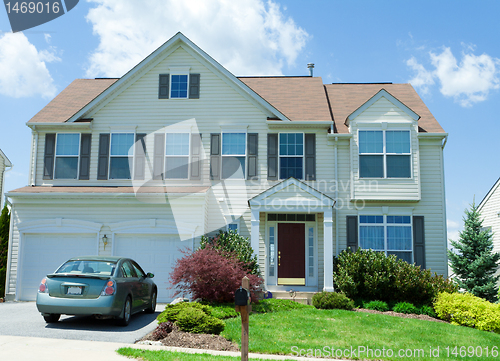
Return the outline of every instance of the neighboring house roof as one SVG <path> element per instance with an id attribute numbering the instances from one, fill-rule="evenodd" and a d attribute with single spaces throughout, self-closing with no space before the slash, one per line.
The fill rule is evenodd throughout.
<path id="1" fill-rule="evenodd" d="M 330 110 L 321 77 L 312 77 L 307 76 L 303 77 L 240 77 L 238 78 L 292 121 L 332 121 Z"/>
<path id="2" fill-rule="evenodd" d="M 12 164 L 5 154 L 4 154 L 2 150 L 0 148 L 0 157 L 4 158 L 4 163 L 6 167 L 12 167 Z"/>
<path id="3" fill-rule="evenodd" d="M 49 103 L 28 122 L 28 124 L 37 123 L 61 123 L 65 122 L 119 79 L 76 79 L 70 84 Z"/>
<path id="4" fill-rule="evenodd" d="M 385 90 L 421 117 L 418 121 L 419 128 L 419 132 L 436 133 L 444 133 L 444 131 L 422 100 L 410 84 L 398 84 L 381 83 L 377 84 L 331 84 L 325 85 L 330 103 L 337 133 L 350 133 L 346 124 L 347 117 L 368 101 L 381 90 Z"/>
<path id="5" fill-rule="evenodd" d="M 90 194 L 97 193 L 103 194 L 104 193 L 162 193 L 170 193 L 174 194 L 183 193 L 205 193 L 210 187 L 196 187 L 192 186 L 176 187 L 138 187 L 140 188 L 121 186 L 116 187 L 90 186 L 77 186 L 73 187 L 69 186 L 35 186 L 37 187 L 27 186 L 10 191 L 8 196 L 14 196 L 17 194 L 32 194 L 55 193 L 86 193 Z"/>
<path id="6" fill-rule="evenodd" d="M 494 184 L 482 200 L 479 204 L 478 207 L 478 208 L 479 213 L 482 209 L 482 208 L 500 185 L 500 177 Z"/>

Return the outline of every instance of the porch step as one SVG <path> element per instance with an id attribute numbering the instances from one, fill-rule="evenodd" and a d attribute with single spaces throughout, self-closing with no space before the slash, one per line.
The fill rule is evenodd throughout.
<path id="1" fill-rule="evenodd" d="M 276 291 L 272 292 L 274 300 L 275 299 L 284 299 L 291 300 L 304 304 L 311 305 L 312 303 L 312 298 L 316 292 L 295 292 L 294 294 L 290 294 L 290 292 L 286 291 Z"/>

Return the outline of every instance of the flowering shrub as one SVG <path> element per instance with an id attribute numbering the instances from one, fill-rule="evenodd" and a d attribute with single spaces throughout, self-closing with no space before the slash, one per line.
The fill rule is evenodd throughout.
<path id="1" fill-rule="evenodd" d="M 242 277 L 247 276 L 250 282 L 250 290 L 252 293 L 252 298 L 255 299 L 254 292 L 260 289 L 263 280 L 259 276 L 248 273 L 248 269 L 243 262 L 238 259 L 234 252 L 227 252 L 218 250 L 210 245 L 206 245 L 204 249 L 199 249 L 190 255 L 189 251 L 184 251 L 185 256 L 177 260 L 176 265 L 170 276 L 173 285 L 177 290 L 176 295 L 183 293 L 190 293 L 195 299 L 200 298 L 206 301 L 222 303 L 227 302 L 234 302 L 234 291 L 241 286 Z"/>

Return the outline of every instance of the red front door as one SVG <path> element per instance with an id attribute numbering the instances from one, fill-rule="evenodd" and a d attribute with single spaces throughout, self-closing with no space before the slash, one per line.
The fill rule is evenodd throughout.
<path id="1" fill-rule="evenodd" d="M 278 284 L 283 285 L 305 285 L 305 224 L 301 223 L 278 223 Z"/>

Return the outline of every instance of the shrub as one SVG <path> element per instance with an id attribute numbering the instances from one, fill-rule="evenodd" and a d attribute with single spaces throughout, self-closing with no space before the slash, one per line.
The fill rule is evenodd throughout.
<path id="1" fill-rule="evenodd" d="M 314 295 L 312 300 L 313 306 L 319 309 L 337 309 L 352 310 L 354 307 L 354 302 L 345 295 L 341 293 L 329 292 L 322 292 Z"/>
<path id="2" fill-rule="evenodd" d="M 437 316 L 434 310 L 431 306 L 425 305 L 422 306 L 418 308 L 418 313 L 420 314 L 427 315 L 431 317 L 437 317 Z"/>
<path id="3" fill-rule="evenodd" d="M 0 217 L 0 298 L 4 297 L 5 293 L 5 287 L 7 264 L 7 259 L 9 239 L 10 215 L 9 209 L 5 205 L 1 212 Z"/>
<path id="4" fill-rule="evenodd" d="M 182 310 L 178 314 L 176 323 L 181 330 L 192 333 L 220 334 L 224 329 L 225 325 L 223 321 L 216 318 L 208 315 L 200 309 L 194 308 L 187 308 Z"/>
<path id="5" fill-rule="evenodd" d="M 383 312 L 388 311 L 389 309 L 389 307 L 386 302 L 382 301 L 374 300 L 376 301 L 372 301 L 364 303 L 363 302 L 363 307 L 367 309 L 380 311 Z"/>
<path id="6" fill-rule="evenodd" d="M 172 332 L 173 327 L 173 323 L 171 321 L 167 321 L 167 322 L 160 323 L 153 332 L 152 336 L 153 340 L 157 341 L 163 339 L 167 337 L 168 333 Z"/>
<path id="7" fill-rule="evenodd" d="M 181 302 L 173 305 L 170 304 L 166 306 L 164 311 L 160 313 L 157 317 L 157 321 L 160 323 L 169 322 L 167 321 L 177 322 L 178 314 L 182 311 L 186 309 L 198 309 L 210 316 L 212 311 L 210 306 L 206 305 L 196 302 Z"/>
<path id="8" fill-rule="evenodd" d="M 481 298 L 475 296 L 469 293 L 455 293 L 451 294 L 447 293 L 440 293 L 437 297 L 434 303 L 434 308 L 439 318 L 451 322 L 452 324 L 465 326 L 487 331 L 493 331 L 500 334 L 500 306 L 489 302 Z"/>
<path id="9" fill-rule="evenodd" d="M 228 303 L 222 304 L 216 303 L 210 304 L 211 310 L 210 308 L 210 313 L 212 316 L 222 320 L 223 319 L 224 319 L 232 318 L 240 316 L 238 312 L 236 312 L 234 302 L 232 303 Z"/>
<path id="10" fill-rule="evenodd" d="M 414 304 L 421 304 L 430 305 L 435 297 L 439 292 L 457 292 L 457 287 L 452 281 L 441 276 L 431 274 L 430 270 L 423 270 L 418 266 L 409 264 L 393 255 L 386 256 L 382 253 L 369 250 L 358 249 L 355 253 L 349 250 L 342 251 L 336 261 L 336 270 L 334 274 L 334 280 L 340 290 L 351 298 L 357 298 L 383 301 L 388 302 L 410 302 Z"/>
<path id="11" fill-rule="evenodd" d="M 252 309 L 254 312 L 261 313 L 272 312 L 287 311 L 297 309 L 312 308 L 313 306 L 300 303 L 292 300 L 278 299 L 267 299 L 259 301 L 257 304 L 252 305 Z"/>
<path id="12" fill-rule="evenodd" d="M 252 294 L 252 298 L 256 299 L 254 291 L 259 290 L 263 280 L 259 276 L 247 273 L 247 270 L 242 262 L 232 253 L 223 253 L 208 245 L 203 249 L 199 249 L 192 253 L 184 250 L 185 256 L 177 260 L 175 267 L 170 276 L 173 285 L 177 290 L 176 295 L 183 293 L 189 293 L 195 298 L 199 298 L 210 302 L 225 303 L 234 302 L 234 292 L 241 285 L 241 281 L 244 276 L 248 276 L 250 283 L 250 290 Z"/>
<path id="13" fill-rule="evenodd" d="M 210 237 L 202 236 L 200 244 L 200 249 L 204 249 L 207 247 L 211 247 L 221 252 L 222 255 L 235 254 L 237 258 L 244 266 L 248 273 L 260 276 L 260 272 L 257 257 L 254 253 L 252 248 L 248 239 L 241 236 L 237 233 L 233 231 L 229 231 L 225 232 L 220 230 L 216 237 Z"/>
<path id="14" fill-rule="evenodd" d="M 393 311 L 395 312 L 407 314 L 419 314 L 419 310 L 412 304 L 407 302 L 399 302 L 393 307 Z"/>

